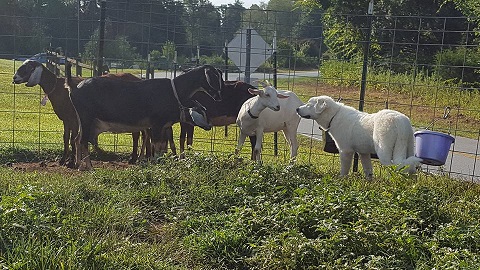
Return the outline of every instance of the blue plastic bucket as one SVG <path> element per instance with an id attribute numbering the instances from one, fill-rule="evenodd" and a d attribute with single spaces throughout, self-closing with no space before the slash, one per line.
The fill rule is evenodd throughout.
<path id="1" fill-rule="evenodd" d="M 451 144 L 455 141 L 454 137 L 450 136 L 450 135 L 438 132 L 426 130 L 421 131 L 414 132 L 415 140 L 415 156 L 423 159 L 422 163 L 425 164 L 435 166 L 440 166 L 445 164 Z"/>

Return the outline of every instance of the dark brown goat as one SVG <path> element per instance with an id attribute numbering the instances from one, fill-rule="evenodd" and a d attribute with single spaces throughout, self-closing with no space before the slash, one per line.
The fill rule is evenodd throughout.
<path id="1" fill-rule="evenodd" d="M 158 135 L 162 128 L 185 119 L 186 115 L 185 108 L 195 123 L 207 129 L 211 127 L 205 123 L 205 117 L 195 110 L 186 108 L 181 104 L 187 104 L 193 95 L 198 91 L 206 91 L 212 98 L 220 99 L 220 94 L 224 84 L 221 71 L 211 66 L 205 65 L 194 69 L 173 79 L 158 79 L 144 80 L 137 82 L 122 82 L 106 78 L 97 77 L 88 79 L 77 85 L 72 84 L 70 70 L 66 68 L 67 82 L 71 91 L 70 96 L 80 120 L 80 133 L 75 139 L 77 154 L 76 158 L 78 169 L 91 169 L 92 165 L 89 157 L 88 142 L 95 144 L 97 135 L 103 132 L 108 131 L 116 133 L 138 131 L 152 128 L 152 140 L 156 145 L 159 140 Z"/>
<path id="2" fill-rule="evenodd" d="M 198 92 L 193 95 L 191 99 L 195 100 L 205 107 L 207 116 L 212 126 L 227 126 L 235 123 L 240 108 L 245 101 L 254 96 L 248 92 L 248 88 L 255 88 L 255 87 L 247 83 L 240 81 L 225 81 L 225 85 L 222 90 L 222 101 L 214 101 L 209 96 L 202 92 Z M 183 158 L 185 154 L 185 142 L 187 143 L 187 147 L 191 147 L 193 143 L 194 127 L 191 123 L 180 122 L 181 127 L 180 136 L 180 157 Z M 176 155 L 176 149 L 173 137 L 173 132 L 171 127 L 167 127 L 162 131 L 165 140 L 162 145 L 162 152 L 167 152 L 167 141 L 169 144 L 173 155 Z M 256 136 L 249 136 L 252 147 L 252 151 L 256 141 Z"/>
<path id="3" fill-rule="evenodd" d="M 140 132 L 132 132 L 132 151 L 129 163 L 132 164 L 136 163 L 136 162 L 139 157 L 138 148 L 139 144 L 138 144 L 140 136 Z M 117 73 L 113 74 L 109 73 L 101 76 L 102 77 L 127 81 L 141 81 L 140 78 L 130 73 Z M 151 145 L 149 136 L 147 131 L 141 131 L 142 141 L 142 147 L 140 156 L 142 156 L 145 149 L 146 155 L 148 158 L 151 154 Z"/>

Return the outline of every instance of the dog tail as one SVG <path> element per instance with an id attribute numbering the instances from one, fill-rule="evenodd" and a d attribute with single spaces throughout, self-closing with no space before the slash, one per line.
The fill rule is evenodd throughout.
<path id="1" fill-rule="evenodd" d="M 422 159 L 414 156 L 414 141 L 413 130 L 410 122 L 408 119 L 404 119 L 404 121 L 399 122 L 397 129 L 400 134 L 397 135 L 397 139 L 396 143 L 394 147 L 394 154 L 393 158 L 394 162 L 399 165 L 398 169 L 402 171 L 406 171 L 409 173 L 415 173 L 417 167 L 422 160 Z M 403 139 L 407 137 L 409 139 Z"/>
<path id="2" fill-rule="evenodd" d="M 400 163 L 398 168 L 399 168 L 400 171 L 405 171 L 411 174 L 415 173 L 417 167 L 420 163 L 422 160 L 423 159 L 414 156 L 410 156 L 401 163 Z"/>

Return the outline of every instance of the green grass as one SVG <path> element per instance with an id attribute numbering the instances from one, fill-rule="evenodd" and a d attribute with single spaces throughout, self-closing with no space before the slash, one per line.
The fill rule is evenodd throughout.
<path id="1" fill-rule="evenodd" d="M 266 135 L 262 167 L 248 161 L 249 147 L 245 145 L 239 159 L 229 155 L 235 148 L 238 131 L 232 125 L 226 138 L 222 127 L 206 132 L 196 128 L 194 147 L 187 155 L 187 159 L 181 161 L 166 157 L 149 164 L 143 163 L 123 169 L 101 169 L 82 173 L 71 170 L 25 172 L 15 169 L 15 162 L 36 162 L 59 159 L 61 151 L 62 124 L 53 113 L 50 103 L 45 107 L 38 105 L 43 93 L 39 87 L 11 86 L 11 79 L 14 69 L 12 61 L 0 61 L 0 164 L 5 164 L 0 167 L 0 267 L 8 269 L 314 269 L 320 268 L 335 269 L 476 269 L 480 268 L 480 190 L 478 185 L 420 173 L 416 178 L 409 178 L 390 168 L 375 167 L 375 178 L 369 182 L 358 174 L 345 178 L 338 178 L 338 157 L 323 153 L 321 144 L 306 137 L 298 136 L 301 144 L 297 165 L 287 165 L 288 153 L 283 136 L 279 135 L 279 157 L 273 157 L 273 134 Z M 129 135 L 102 134 L 100 138 L 101 146 L 109 155 L 94 158 L 127 160 L 131 144 Z M 326 89 L 317 87 L 314 79 L 295 80 L 294 87 L 305 88 L 303 100 Z"/>
<path id="2" fill-rule="evenodd" d="M 160 164 L 136 166 L 123 170 L 97 169 L 93 172 L 64 174 L 32 172 L 21 172 L 5 167 L 0 167 L 0 265 L 5 268 L 22 269 L 297 269 L 321 268 L 364 269 L 432 269 L 463 268 L 476 269 L 480 267 L 480 215 L 479 186 L 470 183 L 419 174 L 415 180 L 392 172 L 368 182 L 360 177 L 338 178 L 313 166 L 303 165 L 288 166 L 274 164 L 261 166 L 223 155 L 195 154 L 185 160 L 163 159 Z M 3 151 L 1 156 L 10 156 L 10 152 Z"/>

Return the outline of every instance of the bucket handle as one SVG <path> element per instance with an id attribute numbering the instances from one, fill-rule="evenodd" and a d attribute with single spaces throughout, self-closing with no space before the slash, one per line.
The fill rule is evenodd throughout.
<path id="1" fill-rule="evenodd" d="M 444 110 L 444 113 L 442 118 L 445 119 L 449 118 L 450 116 L 451 107 L 450 106 L 446 106 Z"/>
<path id="2" fill-rule="evenodd" d="M 450 116 L 451 108 L 450 106 L 446 106 L 444 109 L 444 113 L 443 113 L 442 117 L 438 118 L 439 119 L 434 119 L 428 127 L 426 127 L 427 130 L 431 129 L 435 123 L 437 121 L 441 119 L 448 119 Z M 451 134 L 451 126 L 449 126 L 448 134 Z"/>

